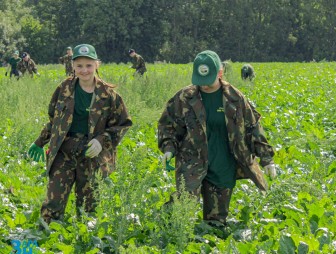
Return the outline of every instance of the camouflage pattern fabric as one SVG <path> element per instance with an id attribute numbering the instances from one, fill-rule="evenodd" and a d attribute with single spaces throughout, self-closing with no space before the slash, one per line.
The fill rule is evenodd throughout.
<path id="1" fill-rule="evenodd" d="M 229 206 L 232 194 L 233 189 L 227 188 L 219 188 L 207 181 L 203 179 L 201 192 L 203 199 L 203 220 L 208 221 L 218 221 L 225 225 L 226 223 L 226 219 L 229 213 Z"/>
<path id="2" fill-rule="evenodd" d="M 180 187 L 181 179 L 185 178 L 185 187 L 187 191 L 193 192 L 201 187 L 201 184 L 207 173 L 208 163 L 208 154 L 206 132 L 206 116 L 204 107 L 202 103 L 200 94 L 199 87 L 191 85 L 182 89 L 172 98 L 168 102 L 166 108 L 159 119 L 158 130 L 158 146 L 163 153 L 168 152 L 172 152 L 176 157 L 176 169 L 175 173 L 177 188 L 179 191 Z M 225 81 L 220 80 L 223 90 L 223 101 L 225 117 L 228 133 L 230 149 L 234 156 L 237 162 L 236 179 L 250 178 L 261 190 L 267 190 L 267 184 L 256 160 L 256 156 L 260 158 L 260 163 L 263 167 L 273 162 L 274 151 L 267 141 L 262 127 L 260 124 L 260 115 L 245 98 L 241 92 Z"/>
<path id="3" fill-rule="evenodd" d="M 67 76 L 72 76 L 73 74 L 73 65 L 72 56 L 67 54 L 59 58 L 59 61 L 60 63 L 65 65 L 65 71 Z"/>
<path id="4" fill-rule="evenodd" d="M 96 201 L 96 195 L 94 191 L 96 188 L 95 176 L 97 172 L 97 165 L 92 165 L 91 159 L 84 156 L 87 142 L 87 137 L 81 136 L 83 137 L 66 137 L 59 150 L 51 167 L 49 174 L 49 180 L 47 190 L 47 195 L 46 199 L 43 203 L 41 210 L 41 215 L 45 222 L 50 223 L 52 219 L 57 220 L 62 219 L 71 190 L 75 183 L 76 206 L 78 210 L 82 206 L 87 213 L 95 211 Z"/>
<path id="5" fill-rule="evenodd" d="M 122 99 L 114 90 L 113 86 L 106 83 L 102 80 L 95 78 L 96 85 L 94 92 L 95 97 L 91 109 L 90 107 L 88 141 L 94 138 L 98 140 L 102 146 L 102 150 L 99 155 L 90 161 L 97 163 L 103 172 L 103 175 L 108 175 L 114 168 L 114 164 L 117 146 L 126 132 L 133 124 Z M 49 147 L 50 151 L 47 156 L 47 173 L 48 173 L 62 144 L 63 143 L 70 128 L 72 122 L 74 110 L 74 95 L 75 85 L 78 78 L 68 78 L 59 85 L 54 93 L 50 102 L 48 111 L 49 121 L 42 130 L 40 135 L 35 142 L 36 145 L 42 147 L 49 142 Z"/>
<path id="6" fill-rule="evenodd" d="M 145 62 L 141 55 L 137 54 L 134 55 L 136 56 L 132 57 L 132 65 L 133 63 L 132 68 L 135 69 L 136 69 L 136 73 L 138 73 L 142 75 L 147 71 L 146 69 Z"/>
<path id="7" fill-rule="evenodd" d="M 241 78 L 245 80 L 245 79 L 249 78 L 251 81 L 254 77 L 255 79 L 255 75 L 253 67 L 250 64 L 246 64 L 242 67 L 241 72 Z"/>
<path id="8" fill-rule="evenodd" d="M 27 60 L 29 61 L 24 61 L 23 59 L 18 63 L 17 68 L 22 74 L 23 76 L 27 70 L 31 77 L 33 77 L 33 73 L 37 73 L 37 66 L 33 60 L 31 59 Z"/>

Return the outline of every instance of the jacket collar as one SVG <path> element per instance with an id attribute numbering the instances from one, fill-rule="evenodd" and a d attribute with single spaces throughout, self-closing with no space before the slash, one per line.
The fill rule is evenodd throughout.
<path id="1" fill-rule="evenodd" d="M 98 95 L 98 98 L 108 98 L 108 94 L 104 85 L 104 81 L 95 77 L 94 81 L 95 83 L 95 88 L 94 92 L 97 97 Z M 69 97 L 73 95 L 74 94 L 75 86 L 75 85 L 78 81 L 78 77 L 73 78 L 70 78 L 65 81 L 67 82 L 63 90 L 63 96 L 65 97 Z"/>

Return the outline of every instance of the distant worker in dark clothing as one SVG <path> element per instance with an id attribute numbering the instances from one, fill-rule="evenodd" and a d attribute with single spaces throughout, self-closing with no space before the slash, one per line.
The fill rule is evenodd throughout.
<path id="1" fill-rule="evenodd" d="M 12 75 L 16 76 L 18 80 L 20 75 L 20 74 L 17 68 L 18 63 L 22 60 L 21 59 L 19 56 L 19 51 L 16 50 L 13 54 L 13 56 L 9 59 L 8 64 L 7 70 L 5 74 L 5 76 L 7 76 L 10 69 L 10 77 L 11 79 Z"/>
<path id="2" fill-rule="evenodd" d="M 245 80 L 249 78 L 251 81 L 254 77 L 255 79 L 255 75 L 253 67 L 249 64 L 245 64 L 245 66 L 244 64 L 241 70 L 241 77 L 244 81 Z"/>
<path id="3" fill-rule="evenodd" d="M 66 55 L 63 56 L 59 58 L 59 62 L 65 66 L 65 71 L 67 76 L 72 76 L 73 74 L 73 62 L 72 60 L 73 52 L 71 47 L 67 47 L 66 50 L 67 51 Z"/>
<path id="4" fill-rule="evenodd" d="M 132 64 L 134 64 L 130 67 L 137 70 L 136 71 L 134 74 L 138 74 L 142 75 L 147 71 L 146 68 L 145 62 L 142 56 L 136 53 L 134 49 L 130 49 L 128 52 L 130 56 L 131 58 L 132 56 Z"/>
<path id="5" fill-rule="evenodd" d="M 20 72 L 21 72 L 23 76 L 27 70 L 31 77 L 33 77 L 34 72 L 37 76 L 40 76 L 39 72 L 38 72 L 36 63 L 31 59 L 29 54 L 26 52 L 25 51 L 22 55 L 22 60 L 19 62 L 17 67 Z"/>

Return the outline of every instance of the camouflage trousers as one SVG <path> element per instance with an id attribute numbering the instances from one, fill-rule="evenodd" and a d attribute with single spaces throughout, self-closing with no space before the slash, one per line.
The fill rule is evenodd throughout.
<path id="1" fill-rule="evenodd" d="M 141 75 L 141 76 L 147 71 L 146 68 L 139 68 L 135 70 L 137 71 L 133 74 L 136 75 Z"/>
<path id="2" fill-rule="evenodd" d="M 233 189 L 227 188 L 220 188 L 212 184 L 204 179 L 202 183 L 201 192 L 203 199 L 203 220 L 207 221 L 211 221 L 213 220 L 218 221 L 226 225 L 226 219 L 228 215 L 229 211 L 229 206 L 232 194 Z"/>
<path id="3" fill-rule="evenodd" d="M 224 225 L 226 225 L 226 219 L 228 215 L 229 211 L 229 207 L 233 189 L 227 188 L 220 188 L 212 184 L 204 179 L 201 186 L 193 191 L 188 192 L 199 200 L 201 195 L 203 199 L 203 220 L 208 222 L 215 221 L 222 223 Z M 172 193 L 169 201 L 166 204 L 172 203 L 175 195 L 179 196 L 179 191 Z"/>
<path id="4" fill-rule="evenodd" d="M 96 201 L 94 191 L 97 186 L 95 179 L 96 172 L 98 167 L 94 161 L 84 156 L 87 142 L 87 137 L 66 137 L 50 169 L 49 176 L 49 180 L 47 188 L 47 196 L 45 201 L 43 202 L 41 210 L 41 215 L 45 222 L 49 223 L 52 219 L 57 220 L 61 219 L 64 215 L 67 202 L 73 185 L 75 185 L 76 206 L 78 211 L 79 208 L 83 207 L 86 212 L 93 212 L 95 207 Z"/>

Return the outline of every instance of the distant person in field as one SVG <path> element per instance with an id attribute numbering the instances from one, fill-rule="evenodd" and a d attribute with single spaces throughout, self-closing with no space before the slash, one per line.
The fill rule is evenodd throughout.
<path id="1" fill-rule="evenodd" d="M 66 55 L 63 56 L 59 58 L 59 62 L 65 66 L 65 71 L 67 76 L 72 76 L 73 74 L 73 64 L 72 60 L 73 52 L 71 47 L 67 47 L 66 50 Z"/>
<path id="2" fill-rule="evenodd" d="M 255 77 L 255 73 L 253 67 L 249 64 L 244 64 L 241 70 L 241 77 L 243 80 L 250 79 L 248 80 L 253 80 Z"/>
<path id="3" fill-rule="evenodd" d="M 23 75 L 27 72 L 29 73 L 32 78 L 34 74 L 34 72 L 37 76 L 41 76 L 40 75 L 38 71 L 37 66 L 33 59 L 31 59 L 30 55 L 26 52 L 25 51 L 22 55 L 22 60 L 19 62 L 17 67 L 18 69 L 22 74 Z"/>
<path id="4" fill-rule="evenodd" d="M 9 59 L 7 69 L 5 75 L 6 76 L 8 75 L 8 71 L 9 73 L 10 78 L 14 75 L 18 80 L 20 76 L 20 75 L 19 71 L 17 67 L 18 63 L 22 60 L 21 59 L 19 56 L 19 51 L 15 50 L 17 51 L 14 51 L 13 56 Z"/>
<path id="5" fill-rule="evenodd" d="M 145 62 L 142 56 L 136 53 L 134 49 L 130 49 L 128 52 L 130 56 L 132 59 L 132 64 L 134 64 L 130 67 L 136 70 L 135 74 L 139 74 L 142 75 L 147 71 Z"/>
<path id="6" fill-rule="evenodd" d="M 223 76 L 226 76 L 232 72 L 232 64 L 231 60 L 227 60 L 222 62 L 223 68 Z"/>
<path id="7" fill-rule="evenodd" d="M 198 54 L 193 62 L 192 84 L 178 91 L 168 102 L 158 122 L 158 145 L 163 154 L 162 163 L 167 170 L 174 168 L 168 163 L 174 156 L 176 166 L 175 175 L 178 194 L 181 190 L 181 186 L 185 186 L 185 190 L 197 197 L 202 194 L 203 200 L 203 219 L 208 222 L 215 221 L 225 227 L 229 209 L 231 195 L 236 184 L 236 179 L 250 178 L 263 192 L 267 190 L 267 183 L 255 157 L 260 157 L 260 164 L 264 169 L 265 173 L 273 179 L 276 175 L 275 166 L 273 160 L 274 152 L 272 146 L 268 144 L 260 122 L 261 116 L 238 89 L 222 79 L 223 71 L 222 63 L 218 55 L 214 51 L 207 50 Z"/>
<path id="8" fill-rule="evenodd" d="M 47 174 L 49 178 L 47 189 L 47 196 L 41 208 L 41 216 L 46 223 L 56 220 L 62 219 L 71 189 L 75 184 L 76 205 L 79 215 L 79 208 L 84 207 L 85 211 L 89 213 L 94 212 L 97 202 L 95 193 L 98 183 L 96 177 L 98 173 L 107 181 L 109 175 L 114 169 L 117 146 L 132 123 L 122 98 L 115 91 L 115 86 L 107 83 L 100 78 L 98 74 L 99 61 L 94 46 L 87 44 L 82 44 L 75 47 L 72 58 L 74 65 L 74 76 L 66 79 L 57 87 L 51 99 L 48 111 L 49 121 L 43 129 L 40 135 L 30 147 L 28 153 L 35 161 L 44 160 L 44 145 L 49 144 L 47 152 Z"/>

